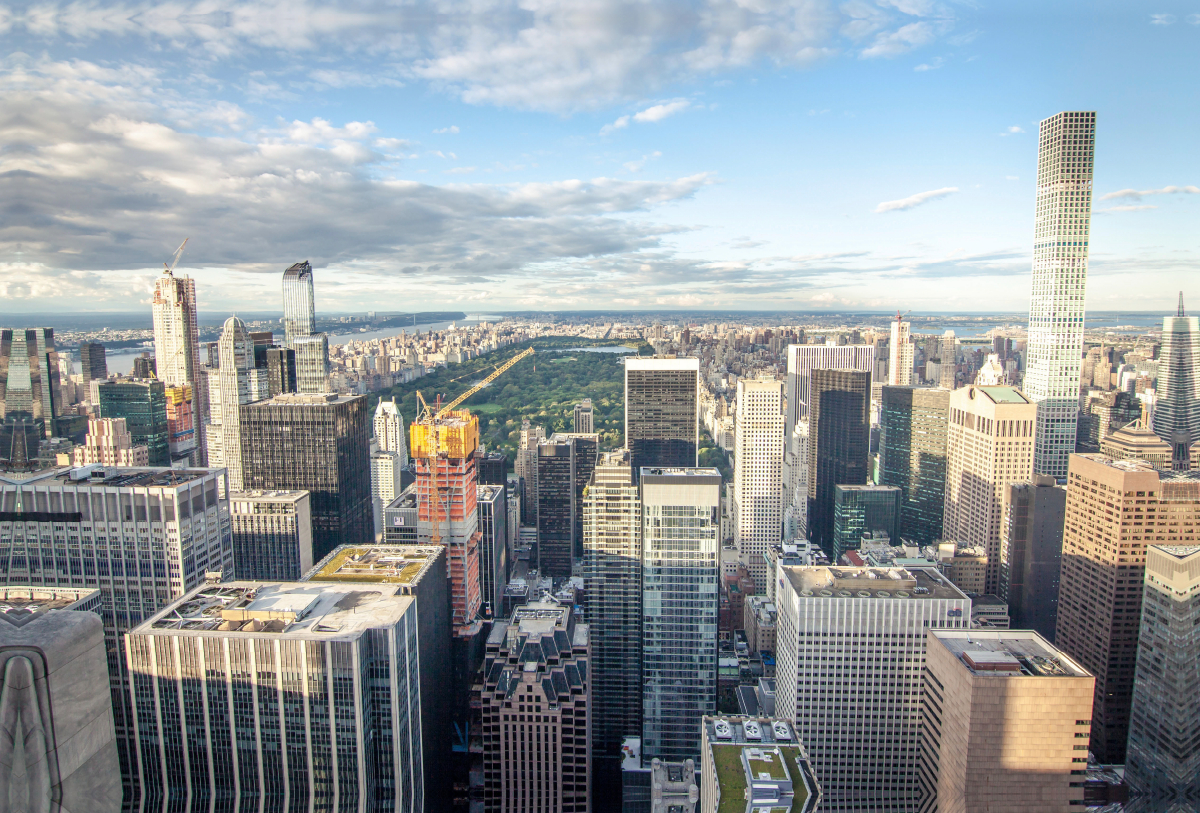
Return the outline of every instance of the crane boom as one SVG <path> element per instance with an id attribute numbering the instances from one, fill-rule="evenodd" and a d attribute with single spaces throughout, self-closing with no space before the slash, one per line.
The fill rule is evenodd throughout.
<path id="1" fill-rule="evenodd" d="M 181 257 L 187 242 L 191 238 L 185 238 L 184 240 L 174 253 L 172 261 L 169 266 L 165 262 L 164 265 L 165 273 L 172 274 L 178 262 Z"/>
<path id="2" fill-rule="evenodd" d="M 481 381 L 449 403 L 441 407 L 434 416 L 435 419 L 443 416 L 485 387 L 518 362 L 535 352 L 534 347 L 529 347 L 506 362 Z"/>

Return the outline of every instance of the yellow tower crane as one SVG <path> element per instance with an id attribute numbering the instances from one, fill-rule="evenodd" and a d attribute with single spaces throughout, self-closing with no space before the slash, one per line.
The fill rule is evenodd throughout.
<path id="1" fill-rule="evenodd" d="M 413 443 L 414 452 L 423 447 L 430 466 L 431 486 L 431 540 L 433 544 L 440 544 L 440 495 L 438 483 L 438 459 L 447 455 L 442 449 L 440 428 L 442 419 L 469 398 L 484 388 L 517 363 L 536 352 L 531 346 L 495 369 L 492 373 L 447 404 L 431 407 L 425 400 L 421 392 L 417 390 L 418 414 L 413 423 L 422 427 L 421 434 L 424 440 L 420 445 Z M 416 439 L 416 428 L 414 427 L 414 442 Z"/>

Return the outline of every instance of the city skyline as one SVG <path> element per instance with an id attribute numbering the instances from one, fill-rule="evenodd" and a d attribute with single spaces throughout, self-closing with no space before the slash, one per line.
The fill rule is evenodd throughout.
<path id="1" fill-rule="evenodd" d="M 192 238 L 178 270 L 199 280 L 201 310 L 231 310 L 248 299 L 278 301 L 275 273 L 308 259 L 330 311 L 369 309 L 389 300 L 431 308 L 737 308 L 974 310 L 982 288 L 995 308 L 1025 310 L 1032 253 L 1037 122 L 1064 110 L 1096 110 L 1103 125 L 1097 153 L 1087 310 L 1167 310 L 1197 255 L 1188 230 L 1200 201 L 1190 135 L 1195 130 L 1196 90 L 1186 82 L 1198 32 L 1196 11 L 1168 2 L 1156 8 L 1008 5 L 1001 11 L 932 2 L 816 3 L 759 10 L 709 0 L 698 9 L 668 6 L 658 14 L 617 4 L 518 11 L 498 2 L 489 12 L 446 19 L 372 7 L 283 9 L 279 26 L 255 3 L 211 18 L 183 7 L 147 15 L 124 5 L 90 16 L 67 4 L 11 13 L 0 36 L 14 54 L 0 69 L 5 108 L 36 123 L 16 139 L 30 148 L 4 156 L 14 196 L 31 203 L 0 229 L 0 290 L 21 311 L 117 305 L 145 300 L 157 269 L 183 237 Z M 1144 284 L 1129 292 L 1124 284 L 1134 270 Z M 1168 93 L 1142 93 L 1167 81 Z M 899 284 L 907 302 L 890 301 Z"/>

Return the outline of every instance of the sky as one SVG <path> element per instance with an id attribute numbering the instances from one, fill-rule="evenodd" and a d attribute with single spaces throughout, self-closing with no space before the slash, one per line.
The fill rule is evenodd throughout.
<path id="1" fill-rule="evenodd" d="M 0 206 L 0 311 L 135 311 L 147 306 L 154 279 L 186 236 L 188 243 L 176 270 L 195 276 L 202 311 L 279 310 L 281 271 L 298 260 L 313 262 L 318 311 L 686 309 L 1020 311 L 1028 308 L 1038 121 L 1065 109 L 1098 111 L 1088 309 L 1172 311 L 1180 289 L 1200 306 L 1200 81 L 1200 3 L 892 0 L 494 0 L 312 3 L 275 1 L 0 2 Z"/>

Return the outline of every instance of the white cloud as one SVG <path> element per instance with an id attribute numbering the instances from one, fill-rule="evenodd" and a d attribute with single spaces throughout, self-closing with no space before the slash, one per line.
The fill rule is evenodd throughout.
<path id="1" fill-rule="evenodd" d="M 1006 174 L 1005 179 L 1009 181 L 1015 181 L 1019 180 L 1019 176 L 1013 175 L 1007 175 Z"/>
<path id="2" fill-rule="evenodd" d="M 1182 186 L 1169 185 L 1158 189 L 1136 190 L 1129 188 L 1105 194 L 1098 199 L 1101 201 L 1123 199 L 1139 201 L 1145 196 L 1168 194 L 1200 194 L 1200 187 L 1192 185 Z"/>
<path id="3" fill-rule="evenodd" d="M 633 120 L 639 123 L 658 122 L 676 113 L 686 110 L 691 103 L 685 99 L 676 99 L 669 102 L 654 105 L 633 115 Z"/>
<path id="4" fill-rule="evenodd" d="M 1151 24 L 1165 26 L 1172 25 L 1176 20 L 1174 15 L 1166 13 L 1151 14 Z"/>
<path id="5" fill-rule="evenodd" d="M 434 129 L 432 132 L 435 134 L 458 134 L 460 131 L 458 127 L 454 125 L 444 128 Z"/>
<path id="6" fill-rule="evenodd" d="M 667 0 L 658 4 L 625 0 L 481 0 L 470 5 L 441 0 L 407 4 L 352 0 L 332 5 L 309 0 L 248 0 L 236 4 L 213 0 L 79 2 L 75 0 L 46 0 L 10 9 L 2 24 L 21 41 L 77 47 L 96 44 L 139 51 L 175 51 L 184 70 L 198 63 L 235 59 L 239 65 L 266 52 L 285 54 L 290 65 L 271 77 L 251 77 L 246 86 L 261 98 L 288 98 L 315 82 L 331 87 L 384 86 L 422 81 L 472 103 L 558 111 L 590 109 L 649 96 L 667 86 L 763 64 L 804 67 L 867 43 L 863 56 L 896 56 L 951 32 L 954 21 L 944 5 L 930 0 L 852 0 L 839 4 L 829 0 Z"/>
<path id="7" fill-rule="evenodd" d="M 1159 208 L 1155 205 L 1142 204 L 1144 205 L 1121 205 L 1098 210 L 1100 212 L 1129 212 L 1150 210 Z"/>
<path id="8" fill-rule="evenodd" d="M 643 155 L 640 159 L 624 163 L 623 166 L 626 170 L 632 173 L 638 172 L 644 167 L 647 162 L 661 157 L 662 153 L 658 150 L 648 155 Z"/>
<path id="9" fill-rule="evenodd" d="M 875 209 L 876 214 L 910 209 L 930 201 L 939 199 L 958 192 L 958 187 L 947 187 L 939 189 L 918 193 L 903 199 L 881 202 Z"/>
<path id="10" fill-rule="evenodd" d="M 921 72 L 939 69 L 943 66 L 944 62 L 941 57 L 936 57 L 928 63 L 923 63 L 914 67 L 914 71 Z"/>
<path id="11" fill-rule="evenodd" d="M 630 116 L 626 115 L 620 117 L 612 123 L 601 128 L 600 135 L 608 135 L 612 132 L 618 129 L 623 129 L 627 127 L 630 120 Z"/>
<path id="12" fill-rule="evenodd" d="M 472 173 L 476 171 L 476 167 L 472 166 L 470 167 L 455 167 L 445 171 L 448 173 L 451 174 L 467 174 Z"/>
<path id="13" fill-rule="evenodd" d="M 1007 130 L 999 134 L 1003 137 L 1013 134 L 1022 134 L 1025 132 L 1024 129 L 1019 126 L 1014 125 L 1007 128 Z"/>
<path id="14" fill-rule="evenodd" d="M 1187 23 L 1194 25 L 1200 25 L 1200 13 L 1192 14 L 1187 17 Z"/>

